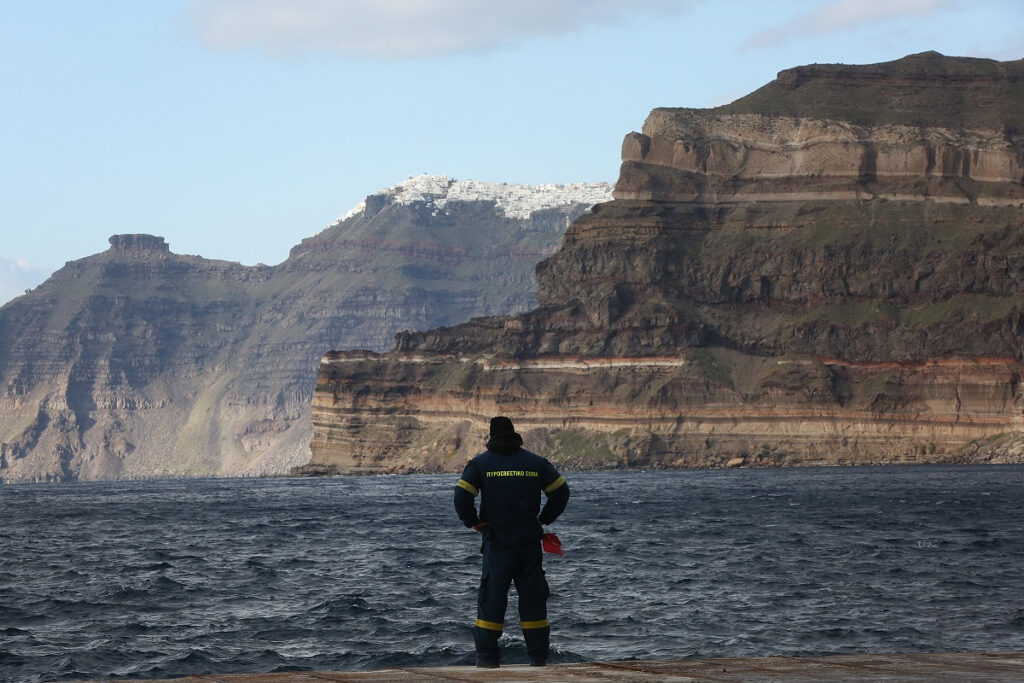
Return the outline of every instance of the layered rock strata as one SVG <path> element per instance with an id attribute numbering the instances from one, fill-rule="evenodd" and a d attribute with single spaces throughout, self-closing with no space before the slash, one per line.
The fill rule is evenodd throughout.
<path id="1" fill-rule="evenodd" d="M 605 184 L 535 187 L 453 180 L 442 176 L 419 176 L 368 198 L 332 226 L 295 247 L 287 260 L 276 266 L 248 266 L 173 253 L 162 238 L 148 235 L 114 235 L 106 252 L 69 263 L 38 288 L 0 308 L 0 482 L 151 477 L 280 474 L 309 461 L 311 399 L 320 356 L 330 348 L 386 349 L 397 331 L 455 324 L 476 316 L 525 310 L 535 305 L 533 267 L 538 260 L 554 252 L 568 224 L 594 202 L 609 199 L 611 187 Z"/>
<path id="2" fill-rule="evenodd" d="M 776 81 L 732 104 L 712 110 L 656 109 L 639 132 L 626 135 L 614 201 L 596 207 L 569 227 L 560 250 L 537 266 L 539 308 L 514 317 L 483 318 L 452 328 L 399 335 L 391 352 L 380 355 L 336 353 L 323 357 L 314 400 L 313 463 L 340 471 L 454 470 L 480 446 L 488 415 L 508 413 L 528 432 L 528 442 L 564 464 L 582 466 L 684 466 L 1021 460 L 1015 433 L 1021 430 L 1024 337 L 1024 62 L 998 62 L 925 53 L 881 65 L 816 65 L 782 72 Z"/>

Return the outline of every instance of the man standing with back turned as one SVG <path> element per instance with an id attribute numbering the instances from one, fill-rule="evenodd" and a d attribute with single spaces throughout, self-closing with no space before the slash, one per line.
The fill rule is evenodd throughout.
<path id="1" fill-rule="evenodd" d="M 569 490 L 565 480 L 546 459 L 522 448 L 523 441 L 508 417 L 500 416 L 491 419 L 487 449 L 468 463 L 455 489 L 454 504 L 459 517 L 466 526 L 482 533 L 482 572 L 474 634 L 478 667 L 493 668 L 499 665 L 500 655 L 498 639 L 502 631 L 510 584 L 514 581 L 519 598 L 519 609 L 523 634 L 532 666 L 544 666 L 548 657 L 550 627 L 547 619 L 546 602 L 549 593 L 542 566 L 541 535 L 543 525 L 551 524 L 565 509 L 569 496 Z M 475 510 L 474 497 L 482 492 L 480 514 Z M 548 495 L 544 510 L 540 510 L 540 491 Z"/>

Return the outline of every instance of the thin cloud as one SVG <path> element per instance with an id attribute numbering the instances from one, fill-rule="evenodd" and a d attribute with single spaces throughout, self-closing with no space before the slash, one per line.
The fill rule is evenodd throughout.
<path id="1" fill-rule="evenodd" d="M 495 2 L 479 0 L 347 0 L 193 0 L 190 13 L 194 29 L 207 48 L 228 51 L 254 49 L 277 56 L 313 53 L 332 53 L 343 57 L 400 60 L 488 51 L 521 43 L 532 39 L 557 37 L 595 25 L 614 24 L 642 14 L 672 14 L 686 11 L 698 0 L 524 0 Z"/>
<path id="2" fill-rule="evenodd" d="M 771 47 L 785 43 L 795 38 L 820 35 L 848 30 L 906 16 L 930 15 L 952 9 L 955 3 L 948 0 L 830 0 L 810 11 L 796 16 L 787 21 L 768 28 L 748 37 L 740 46 L 741 51 L 753 49 Z"/>
<path id="3" fill-rule="evenodd" d="M 1015 33 L 1011 36 L 1006 37 L 994 44 L 988 43 L 978 46 L 974 53 L 987 56 L 994 59 L 1001 60 L 1017 60 L 1024 59 L 1024 38 L 1019 33 Z M 1021 11 L 1021 19 L 1024 20 L 1024 11 Z"/>
<path id="4" fill-rule="evenodd" d="M 24 259 L 11 260 L 0 256 L 0 305 L 24 293 L 24 291 L 41 283 L 49 276 L 52 271 L 34 267 Z"/>

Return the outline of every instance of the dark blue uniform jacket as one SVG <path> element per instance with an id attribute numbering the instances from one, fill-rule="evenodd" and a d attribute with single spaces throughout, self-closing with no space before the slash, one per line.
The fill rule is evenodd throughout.
<path id="1" fill-rule="evenodd" d="M 489 449 L 469 461 L 456 487 L 454 503 L 458 515 L 467 528 L 483 521 L 491 523 L 484 533 L 484 540 L 505 546 L 538 542 L 543 533 L 541 523 L 550 524 L 564 511 L 569 497 L 569 489 L 564 479 L 548 460 L 523 448 L 493 450 L 490 442 Z M 473 503 L 477 494 L 482 494 L 479 516 Z M 542 490 L 549 497 L 542 511 L 540 505 Z"/>

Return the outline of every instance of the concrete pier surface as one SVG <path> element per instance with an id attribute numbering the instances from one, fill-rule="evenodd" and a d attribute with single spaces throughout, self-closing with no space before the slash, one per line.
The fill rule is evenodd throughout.
<path id="1" fill-rule="evenodd" d="M 164 680 L 179 683 L 294 683 L 414 681 L 756 681 L 1013 681 L 1024 681 L 1024 652 L 974 652 L 966 653 L 841 655 L 818 657 L 796 657 L 780 656 L 749 658 L 596 662 L 552 665 L 542 668 L 519 665 L 504 666 L 499 669 L 480 669 L 462 666 L 419 668 L 393 668 L 375 671 L 299 672 L 200 675 Z M 147 683 L 162 683 L 149 678 Z"/>

